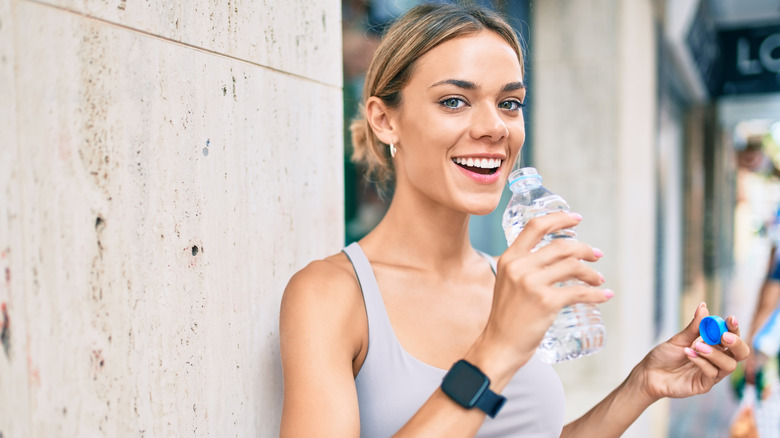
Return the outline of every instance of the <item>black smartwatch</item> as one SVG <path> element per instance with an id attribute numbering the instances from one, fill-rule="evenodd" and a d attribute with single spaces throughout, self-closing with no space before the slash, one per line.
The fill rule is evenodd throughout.
<path id="1" fill-rule="evenodd" d="M 489 389 L 490 381 L 488 377 L 480 370 L 475 366 L 464 360 L 458 360 L 447 373 L 444 378 L 441 387 L 443 392 L 459 405 L 469 409 L 476 407 L 483 411 L 492 418 L 495 417 L 506 401 L 506 398 L 494 392 Z"/>

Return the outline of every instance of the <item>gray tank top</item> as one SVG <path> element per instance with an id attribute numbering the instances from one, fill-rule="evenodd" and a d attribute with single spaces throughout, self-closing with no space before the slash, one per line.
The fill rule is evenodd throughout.
<path id="1" fill-rule="evenodd" d="M 370 263 L 357 243 L 352 243 L 343 250 L 351 261 L 361 288 L 367 313 L 369 336 L 367 356 L 355 380 L 359 405 L 361 437 L 370 438 L 388 437 L 395 433 L 414 415 L 440 384 L 447 371 L 424 363 L 405 351 L 397 339 L 393 330 Z M 501 393 L 508 399 L 496 418 L 486 418 L 476 436 L 480 438 L 516 437 L 531 438 L 544 438 L 559 437 L 562 430 L 564 418 L 564 395 L 560 380 L 553 368 L 534 357 L 519 370 Z M 483 253 L 495 273 L 495 260 Z"/>

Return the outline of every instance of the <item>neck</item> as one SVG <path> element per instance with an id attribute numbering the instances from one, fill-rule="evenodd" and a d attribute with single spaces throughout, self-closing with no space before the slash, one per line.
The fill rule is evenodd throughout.
<path id="1" fill-rule="evenodd" d="M 474 253 L 469 237 L 469 214 L 455 210 L 408 191 L 397 191 L 385 216 L 377 226 L 360 244 L 375 249 L 374 254 L 383 262 L 401 265 L 429 266 L 435 269 L 440 269 L 446 266 L 459 266 L 469 257 L 473 257 Z"/>

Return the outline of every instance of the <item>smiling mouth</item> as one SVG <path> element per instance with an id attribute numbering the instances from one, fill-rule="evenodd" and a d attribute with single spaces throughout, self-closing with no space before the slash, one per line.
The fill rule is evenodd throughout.
<path id="1" fill-rule="evenodd" d="M 491 175 L 497 172 L 501 165 L 502 161 L 501 159 L 485 158 L 463 158 L 457 157 L 452 159 L 454 163 L 467 170 L 476 173 L 484 175 Z"/>

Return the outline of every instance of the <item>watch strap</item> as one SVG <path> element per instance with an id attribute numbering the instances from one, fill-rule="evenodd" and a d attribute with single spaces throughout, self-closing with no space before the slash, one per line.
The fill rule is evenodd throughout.
<path id="1" fill-rule="evenodd" d="M 506 397 L 503 396 L 494 392 L 488 388 L 481 395 L 475 402 L 475 406 L 486 413 L 489 417 L 494 418 L 503 406 L 506 401 Z"/>
<path id="2" fill-rule="evenodd" d="M 490 379 L 477 367 L 465 360 L 462 359 L 456 362 L 444 378 L 441 387 L 442 391 L 458 404 L 468 409 L 476 407 L 484 412 L 493 419 L 503 406 L 506 401 L 505 397 L 494 392 L 489 387 L 490 383 Z M 464 384 L 463 379 L 467 382 L 465 393 L 463 387 L 458 385 Z M 474 381 L 474 378 L 481 380 L 481 384 Z"/>

